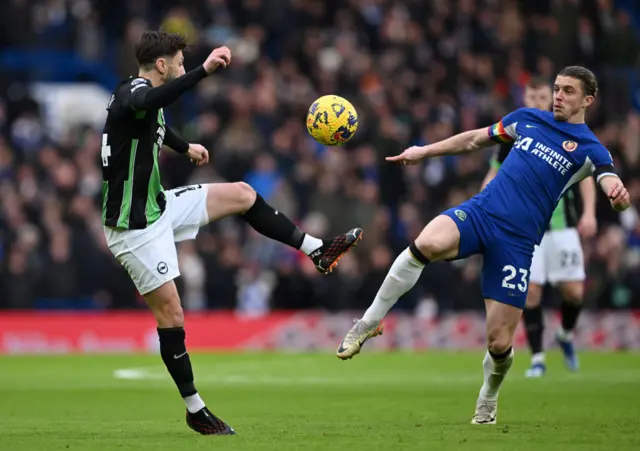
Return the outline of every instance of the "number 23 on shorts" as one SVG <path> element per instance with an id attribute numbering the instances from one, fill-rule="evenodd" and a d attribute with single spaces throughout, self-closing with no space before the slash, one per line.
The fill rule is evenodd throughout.
<path id="1" fill-rule="evenodd" d="M 529 270 L 521 268 L 516 269 L 513 265 L 505 265 L 502 270 L 505 275 L 502 281 L 502 287 L 511 290 L 517 289 L 525 294 L 527 292 L 528 284 L 528 276 Z"/>

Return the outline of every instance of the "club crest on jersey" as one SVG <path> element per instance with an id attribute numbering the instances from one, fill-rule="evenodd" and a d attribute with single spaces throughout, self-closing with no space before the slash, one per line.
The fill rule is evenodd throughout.
<path id="1" fill-rule="evenodd" d="M 459 221 L 465 221 L 467 217 L 466 213 L 463 211 L 458 209 L 454 211 L 455 215 L 461 220 Z"/>
<path id="2" fill-rule="evenodd" d="M 162 261 L 158 263 L 157 268 L 158 273 L 162 274 L 163 275 L 167 273 L 168 271 L 168 265 L 164 262 Z"/>
<path id="3" fill-rule="evenodd" d="M 564 141 L 562 145 L 565 151 L 566 150 L 568 152 L 573 152 L 578 146 L 578 144 L 576 142 L 572 141 Z"/>

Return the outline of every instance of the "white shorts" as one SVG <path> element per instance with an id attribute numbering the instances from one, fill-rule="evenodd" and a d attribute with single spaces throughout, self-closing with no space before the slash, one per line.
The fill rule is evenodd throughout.
<path id="1" fill-rule="evenodd" d="M 552 284 L 563 282 L 584 281 L 585 276 L 583 252 L 578 232 L 576 228 L 565 229 L 546 232 L 539 246 L 535 246 L 530 273 L 530 282 L 536 284 L 543 285 L 548 282 Z"/>
<path id="2" fill-rule="evenodd" d="M 141 295 L 148 293 L 179 276 L 178 260 L 175 242 L 193 239 L 197 236 L 200 227 L 209 222 L 206 206 L 207 191 L 206 186 L 192 185 L 164 192 L 167 198 L 165 211 L 157 221 L 145 229 L 123 230 L 105 226 L 104 229 L 107 243 L 110 250 L 127 271 Z"/>

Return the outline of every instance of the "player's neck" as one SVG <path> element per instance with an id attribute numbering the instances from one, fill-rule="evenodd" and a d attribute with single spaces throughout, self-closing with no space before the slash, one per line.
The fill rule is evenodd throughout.
<path id="1" fill-rule="evenodd" d="M 157 87 L 162 85 L 164 83 L 160 75 L 157 71 L 148 71 L 140 70 L 137 77 L 141 77 L 150 80 L 153 87 Z"/>
<path id="2" fill-rule="evenodd" d="M 569 123 L 576 124 L 584 124 L 585 122 L 585 112 L 584 110 L 579 113 L 569 118 L 567 122 Z"/>

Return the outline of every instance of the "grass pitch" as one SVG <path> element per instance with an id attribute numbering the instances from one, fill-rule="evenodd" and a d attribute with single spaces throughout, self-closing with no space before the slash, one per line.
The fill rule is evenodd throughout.
<path id="1" fill-rule="evenodd" d="M 183 405 L 158 356 L 96 356 L 0 357 L 0 451 L 78 450 L 85 451 L 202 450 L 426 450 L 563 450 L 640 450 L 640 354 L 581 354 L 582 372 L 571 375 L 564 370 L 559 354 L 550 354 L 548 376 L 540 380 L 526 380 L 523 375 L 529 358 L 523 350 L 516 353 L 516 362 L 502 390 L 497 426 L 473 426 L 469 424 L 481 382 L 481 353 L 374 354 L 366 352 L 345 363 L 328 354 L 256 354 L 192 355 L 198 388 L 211 409 L 237 429 L 237 437 L 203 437 L 192 432 L 185 426 Z"/>

